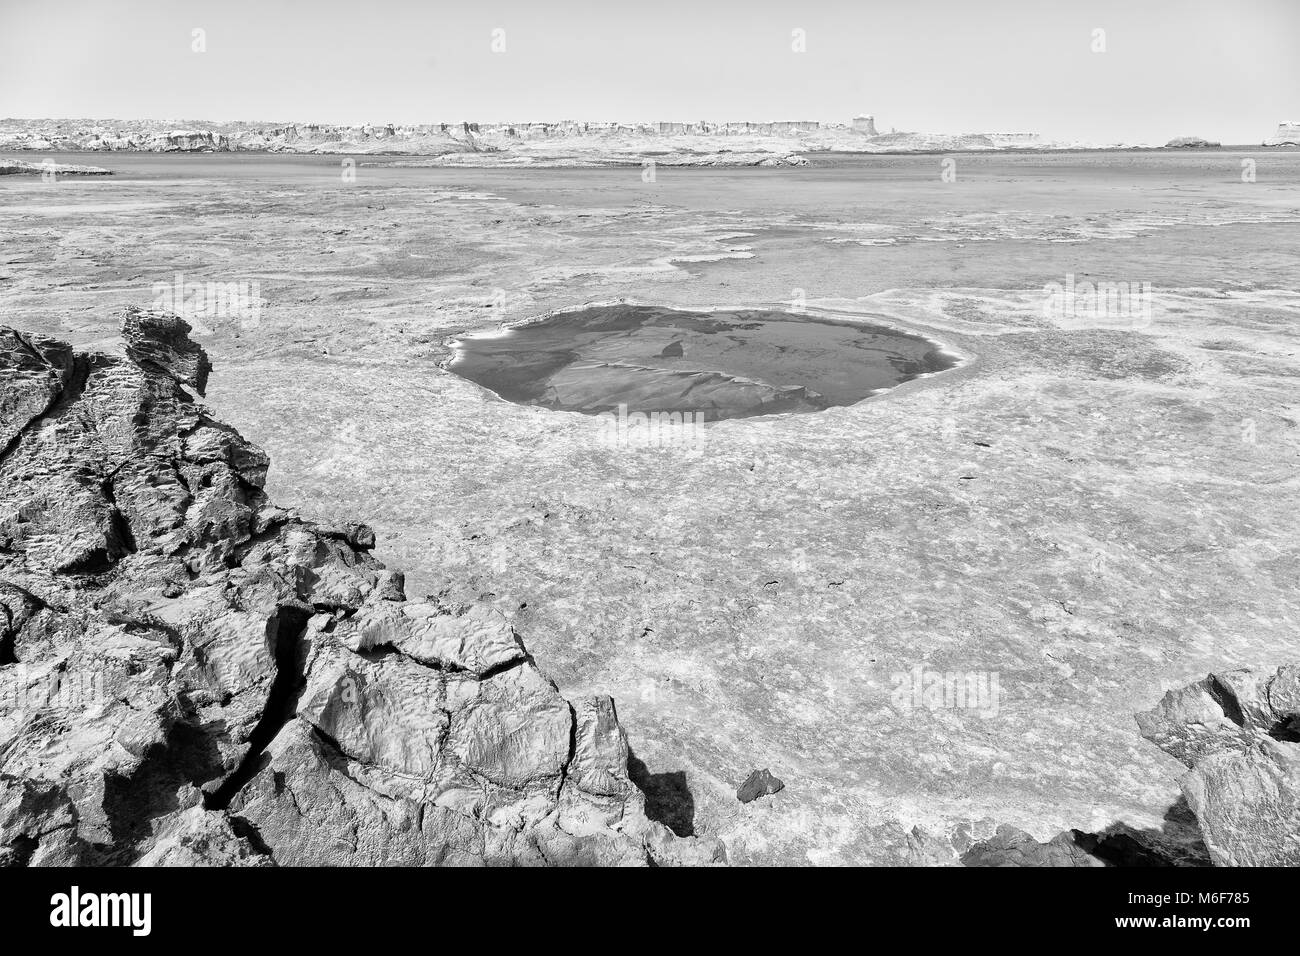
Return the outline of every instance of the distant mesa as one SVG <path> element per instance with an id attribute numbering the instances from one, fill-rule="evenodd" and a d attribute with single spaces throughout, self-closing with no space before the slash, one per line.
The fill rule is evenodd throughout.
<path id="1" fill-rule="evenodd" d="M 1290 145 L 1300 145 L 1300 122 L 1292 121 L 1288 122 L 1284 121 L 1280 123 L 1274 135 L 1265 145 L 1277 146 Z"/>
<path id="2" fill-rule="evenodd" d="M 867 138 L 869 142 L 851 147 L 869 152 L 922 152 L 956 150 L 1039 149 L 1060 145 L 1044 142 L 1038 134 L 1030 132 L 982 132 L 958 134 L 943 134 L 900 131 L 891 128 L 889 133 L 882 134 L 877 130 L 874 115 L 864 113 L 853 117 L 849 128 L 851 132 Z"/>
<path id="3" fill-rule="evenodd" d="M 414 165 L 469 167 L 532 166 L 640 166 L 650 156 L 660 166 L 807 166 L 806 156 L 819 153 L 893 153 L 1022 149 L 1087 148 L 1087 144 L 1049 142 L 1030 132 L 922 133 L 878 130 L 873 114 L 861 113 L 846 122 L 788 119 L 764 121 L 684 121 L 626 122 L 566 120 L 531 122 L 336 125 L 305 123 L 232 122 L 210 123 L 185 120 L 0 119 L 0 150 L 186 153 L 258 152 L 376 157 L 421 157 Z"/>
<path id="4" fill-rule="evenodd" d="M 667 136 L 674 135 L 787 135 L 815 132 L 823 128 L 818 121 L 797 120 L 784 121 L 715 123 L 704 121 L 690 123 L 682 122 L 657 122 L 649 132 Z M 627 132 L 647 132 L 639 125 L 619 128 Z M 603 126 L 607 124 L 583 124 L 584 131 L 591 127 Z"/>
<path id="5" fill-rule="evenodd" d="M 213 133 L 207 130 L 177 130 L 155 136 L 156 145 L 161 147 L 160 151 L 207 152 L 229 151 L 230 147 L 228 136 Z"/>
<path id="6" fill-rule="evenodd" d="M 1220 142 L 1208 140 L 1200 137 L 1190 136 L 1174 138 L 1167 143 L 1164 148 L 1202 148 L 1217 147 L 1222 146 Z"/>
<path id="7" fill-rule="evenodd" d="M 874 116 L 867 114 L 861 114 L 852 118 L 851 127 L 854 132 L 872 136 L 878 135 L 875 125 Z"/>

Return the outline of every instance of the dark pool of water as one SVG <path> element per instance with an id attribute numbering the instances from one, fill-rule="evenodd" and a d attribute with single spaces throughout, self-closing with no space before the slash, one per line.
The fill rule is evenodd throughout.
<path id="1" fill-rule="evenodd" d="M 783 412 L 807 412 L 851 404 L 920 375 L 950 369 L 957 361 L 927 339 L 883 326 L 848 323 L 767 310 L 692 312 L 649 306 L 616 305 L 564 313 L 499 332 L 461 335 L 453 340 L 456 353 L 449 369 L 512 402 L 596 415 L 626 405 L 629 411 L 702 413 L 707 421 Z"/>

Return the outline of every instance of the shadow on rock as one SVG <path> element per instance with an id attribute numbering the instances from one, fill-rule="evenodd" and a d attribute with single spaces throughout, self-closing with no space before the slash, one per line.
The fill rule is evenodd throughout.
<path id="1" fill-rule="evenodd" d="M 629 749 L 627 769 L 631 781 L 645 794 L 645 813 L 649 819 L 663 824 L 679 837 L 693 836 L 695 803 L 687 784 L 685 771 L 676 771 L 652 774 L 644 763 Z"/>
<path id="2" fill-rule="evenodd" d="M 1094 856 L 1110 866 L 1211 866 L 1211 860 L 1195 816 L 1183 796 L 1166 811 L 1161 829 L 1137 830 L 1119 822 L 1096 834 L 1086 834 L 1079 831 L 1071 831 L 1077 843 Z"/>

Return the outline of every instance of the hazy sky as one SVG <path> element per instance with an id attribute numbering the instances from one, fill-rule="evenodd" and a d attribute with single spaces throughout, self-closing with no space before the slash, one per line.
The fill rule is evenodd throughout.
<path id="1" fill-rule="evenodd" d="M 461 0 L 56 0 L 0 0 L 0 116 L 308 121 L 353 123 L 583 119 L 809 119 L 844 122 L 859 111 L 876 114 L 878 128 L 929 132 L 1034 131 L 1053 138 L 1138 142 L 1196 134 L 1232 143 L 1258 143 L 1284 119 L 1300 119 L 1300 0 L 644 0 Z M 206 53 L 191 50 L 195 28 L 205 30 Z M 504 30 L 504 52 L 493 52 L 493 30 Z M 794 52 L 794 30 L 804 30 L 806 52 Z M 1104 30 L 1105 52 L 1093 52 L 1096 29 Z"/>

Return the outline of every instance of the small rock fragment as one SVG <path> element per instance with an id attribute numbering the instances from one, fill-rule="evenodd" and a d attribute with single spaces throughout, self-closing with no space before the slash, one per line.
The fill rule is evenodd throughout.
<path id="1" fill-rule="evenodd" d="M 743 803 L 748 803 L 760 797 L 775 794 L 784 788 L 784 782 L 773 775 L 766 768 L 762 770 L 756 770 L 751 773 L 737 791 L 737 798 Z"/>

